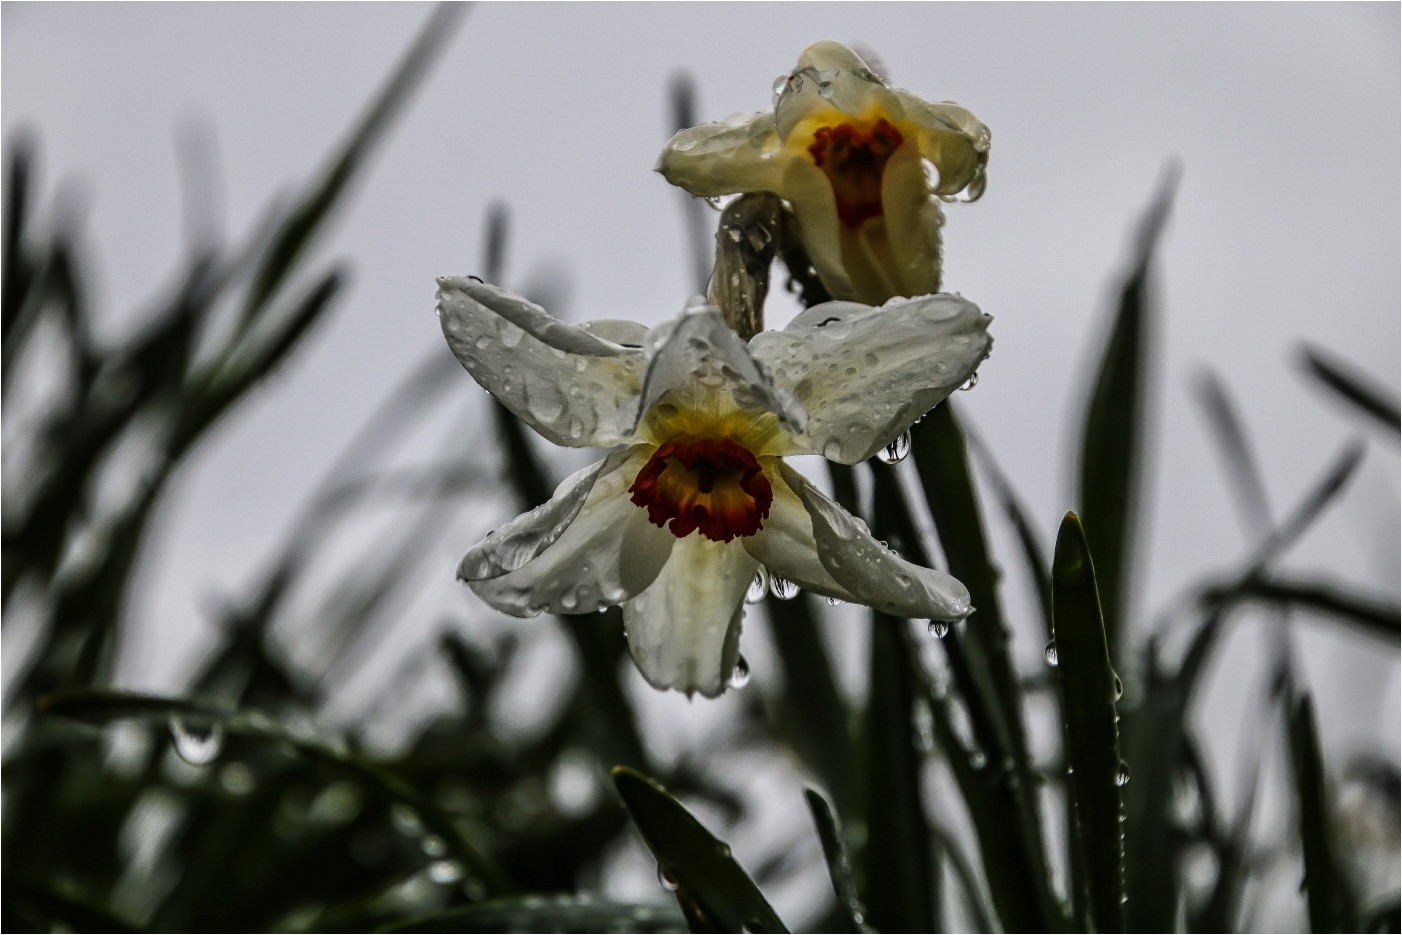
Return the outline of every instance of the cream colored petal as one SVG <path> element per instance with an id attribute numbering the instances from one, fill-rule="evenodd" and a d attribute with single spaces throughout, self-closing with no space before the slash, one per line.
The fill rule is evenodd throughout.
<path id="1" fill-rule="evenodd" d="M 826 496 L 801 476 L 785 465 L 780 467 L 785 479 L 800 499 L 810 516 L 819 557 L 828 572 L 854 595 L 858 601 L 890 615 L 911 618 L 957 620 L 972 614 L 968 591 L 962 583 L 948 574 L 907 562 L 873 538 L 864 524 Z"/>
<path id="2" fill-rule="evenodd" d="M 796 159 L 790 161 L 784 174 L 783 187 L 777 192 L 793 206 L 800 238 L 816 272 L 830 295 L 838 299 L 854 299 L 858 298 L 845 264 L 843 246 L 843 227 L 840 222 L 830 181 L 824 172 L 809 161 Z"/>
<path id="3" fill-rule="evenodd" d="M 780 138 L 787 141 L 797 125 L 807 118 L 828 110 L 835 110 L 852 117 L 861 117 L 877 112 L 894 120 L 901 115 L 900 103 L 891 90 L 852 49 L 838 42 L 822 41 L 809 46 L 801 53 L 796 66 L 776 95 L 775 114 Z"/>
<path id="4" fill-rule="evenodd" d="M 885 259 L 889 269 L 888 278 L 898 285 L 878 302 L 897 294 L 909 297 L 937 293 L 940 287 L 941 259 L 941 228 L 944 218 L 938 203 L 930 197 L 919 151 L 913 145 L 903 145 L 888 159 L 882 182 Z"/>
<path id="5" fill-rule="evenodd" d="M 666 565 L 651 586 L 622 606 L 629 649 L 642 675 L 655 688 L 715 697 L 724 692 L 739 658 L 739 641 L 744 596 L 759 565 L 738 541 L 722 544 L 695 533 L 676 541 Z"/>
<path id="6" fill-rule="evenodd" d="M 921 154 L 937 168 L 940 177 L 933 193 L 949 200 L 963 193 L 963 200 L 974 201 L 982 195 L 986 185 L 986 171 L 991 141 L 991 131 L 968 110 L 950 102 L 930 103 L 904 90 L 894 90 L 909 125 L 916 128 Z"/>
<path id="7" fill-rule="evenodd" d="M 772 461 L 765 475 L 770 479 L 773 496 L 770 512 L 758 534 L 741 540 L 748 552 L 771 572 L 815 594 L 850 602 L 856 601 L 855 597 L 829 574 L 818 555 L 811 518 L 801 501 L 784 480 L 777 461 Z"/>
<path id="8" fill-rule="evenodd" d="M 645 364 L 643 350 L 623 347 L 586 330 L 555 319 L 538 306 L 499 287 L 464 278 L 440 278 L 438 294 L 438 315 L 451 350 L 477 382 L 550 442 L 567 447 L 609 447 L 629 441 Z"/>
<path id="9" fill-rule="evenodd" d="M 782 385 L 790 387 L 808 411 L 807 437 L 812 451 L 834 461 L 853 465 L 876 453 L 967 380 L 990 351 L 992 340 L 986 331 L 992 318 L 959 296 L 941 294 L 894 300 L 877 309 L 845 301 L 817 305 L 796 317 L 783 331 L 765 331 L 751 339 L 751 349 Z"/>
<path id="10" fill-rule="evenodd" d="M 697 411 L 711 407 L 759 415 L 770 413 L 792 432 L 801 433 L 806 422 L 806 412 L 790 392 L 774 385 L 768 373 L 752 357 L 746 344 L 724 322 L 718 309 L 708 305 L 694 306 L 679 318 L 651 331 L 647 343 L 652 352 L 643 384 L 640 411 L 643 417 L 655 416 L 654 407 L 667 406 Z"/>
<path id="11" fill-rule="evenodd" d="M 457 576 L 498 611 L 525 618 L 547 611 L 559 614 L 587 613 L 620 603 L 649 587 L 666 561 L 676 537 L 648 522 L 646 511 L 631 503 L 627 490 L 653 450 L 645 445 L 612 453 L 605 460 L 573 475 L 561 484 L 550 501 L 495 531 L 463 558 Z"/>
<path id="12" fill-rule="evenodd" d="M 694 195 L 711 197 L 744 192 L 776 191 L 782 171 L 782 161 L 773 111 L 733 115 L 720 122 L 707 123 L 680 131 L 664 146 L 655 168 L 668 181 Z"/>

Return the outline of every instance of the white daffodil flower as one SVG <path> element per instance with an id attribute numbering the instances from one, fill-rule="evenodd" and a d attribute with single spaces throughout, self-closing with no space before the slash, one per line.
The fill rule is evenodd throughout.
<path id="1" fill-rule="evenodd" d="M 807 310 L 781 331 L 764 331 L 745 344 L 702 299 L 671 323 L 652 329 L 625 320 L 566 325 L 523 298 L 471 278 L 439 279 L 438 312 L 450 348 L 478 383 L 545 438 L 562 446 L 616 448 L 604 459 L 564 480 L 548 502 L 496 530 L 464 556 L 457 575 L 495 609 L 514 616 L 586 613 L 621 604 L 629 646 L 639 669 L 652 686 L 715 697 L 724 691 L 737 660 L 743 599 L 760 566 L 810 591 L 903 617 L 956 620 L 971 612 L 966 588 L 947 574 L 906 562 L 873 538 L 865 526 L 782 461 L 783 456 L 814 453 L 851 465 L 876 453 L 967 380 L 990 350 L 989 317 L 963 298 L 942 294 L 892 302 L 881 308 L 834 301 Z"/>
<path id="2" fill-rule="evenodd" d="M 802 241 L 821 280 L 833 297 L 878 304 L 892 297 L 938 293 L 940 281 L 940 227 L 944 220 L 936 199 L 974 201 L 984 193 L 990 141 L 989 129 L 967 110 L 952 103 L 932 103 L 887 84 L 853 50 L 842 44 L 825 40 L 804 50 L 793 72 L 777 81 L 773 110 L 739 115 L 680 131 L 665 145 L 655 168 L 669 181 L 694 195 L 710 197 L 752 192 L 772 192 L 791 204 Z"/>

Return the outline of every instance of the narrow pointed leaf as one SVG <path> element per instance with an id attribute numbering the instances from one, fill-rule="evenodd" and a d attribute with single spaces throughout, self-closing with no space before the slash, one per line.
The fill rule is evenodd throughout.
<path id="1" fill-rule="evenodd" d="M 1118 651 L 1139 495 L 1142 453 L 1146 421 L 1146 380 L 1152 328 L 1148 279 L 1157 242 L 1167 217 L 1179 173 L 1171 168 L 1142 221 L 1135 261 L 1121 288 L 1119 303 L 1102 356 L 1083 422 L 1078 473 L 1078 507 L 1096 564 L 1106 631 L 1113 655 Z"/>
<path id="2" fill-rule="evenodd" d="M 838 911 L 848 926 L 847 931 L 854 932 L 871 931 L 865 923 L 866 915 L 858 896 L 846 850 L 836 816 L 832 806 L 820 792 L 810 787 L 805 790 L 805 797 L 821 842 L 838 906 Z"/>
<path id="3" fill-rule="evenodd" d="M 1053 605 L 1056 653 L 1069 776 L 1067 787 L 1074 805 L 1075 826 L 1071 835 L 1073 886 L 1084 887 L 1090 922 L 1099 932 L 1124 931 L 1124 849 L 1119 776 L 1121 767 L 1117 725 L 1115 680 L 1097 594 L 1095 572 L 1083 530 L 1075 514 L 1068 514 L 1059 531 L 1053 564 Z"/>
<path id="4" fill-rule="evenodd" d="M 1294 703 L 1289 724 L 1289 740 L 1299 827 L 1303 849 L 1304 871 L 1303 887 L 1306 894 L 1311 930 L 1316 933 L 1358 931 L 1354 902 L 1336 850 L 1330 803 L 1312 700 L 1307 694 Z"/>
<path id="5" fill-rule="evenodd" d="M 732 857 L 729 846 L 719 841 L 659 784 L 632 769 L 617 766 L 613 771 L 615 787 L 642 838 L 657 859 L 662 873 L 676 885 L 676 894 L 695 931 L 779 933 L 788 931 L 752 880 Z"/>
<path id="6" fill-rule="evenodd" d="M 527 896 L 488 901 L 394 923 L 377 930 L 386 933 L 594 933 L 598 932 L 643 933 L 682 933 L 688 931 L 685 920 L 675 908 L 625 904 L 584 896 Z"/>
<path id="7" fill-rule="evenodd" d="M 1338 396 L 1394 433 L 1402 432 L 1402 411 L 1396 393 L 1384 389 L 1346 365 L 1334 359 L 1321 349 L 1307 346 L 1302 351 L 1303 363 L 1309 373 Z"/>

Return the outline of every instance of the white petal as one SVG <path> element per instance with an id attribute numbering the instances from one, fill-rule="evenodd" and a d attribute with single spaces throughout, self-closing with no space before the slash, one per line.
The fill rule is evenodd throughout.
<path id="1" fill-rule="evenodd" d="M 723 692 L 739 658 L 739 639 L 744 595 L 759 566 L 738 541 L 722 544 L 695 533 L 676 541 L 669 561 L 652 585 L 623 606 L 624 622 L 631 654 L 641 673 L 653 687 L 715 697 Z"/>
<path id="2" fill-rule="evenodd" d="M 832 577 L 823 565 L 817 551 L 812 522 L 806 509 L 798 497 L 790 488 L 777 469 L 765 471 L 770 480 L 773 496 L 770 512 L 759 533 L 741 540 L 748 552 L 771 572 L 813 593 L 850 602 L 858 600 Z"/>
<path id="3" fill-rule="evenodd" d="M 642 349 L 626 348 L 587 329 L 559 321 L 534 304 L 501 288 L 465 278 L 439 279 L 439 317 L 449 345 L 462 364 L 483 387 L 550 442 L 569 447 L 609 447 L 629 441 L 635 416 L 634 403 L 646 361 Z M 603 326 L 609 333 L 620 333 L 611 323 Z"/>
<path id="4" fill-rule="evenodd" d="M 883 260 L 890 268 L 889 278 L 896 284 L 895 288 L 881 297 L 880 302 L 893 295 L 918 296 L 939 292 L 941 260 L 941 229 L 944 220 L 938 202 L 931 198 L 919 150 L 913 145 L 901 145 L 887 162 L 882 179 L 882 193 L 885 248 Z"/>
<path id="5" fill-rule="evenodd" d="M 841 301 L 814 306 L 795 318 L 783 331 L 765 331 L 751 339 L 750 348 L 783 385 L 790 387 L 809 412 L 807 435 L 812 451 L 836 462 L 854 464 L 872 456 L 967 380 L 990 351 L 992 340 L 986 331 L 991 318 L 965 299 L 947 293 L 910 299 L 896 299 L 877 309 Z"/>
<path id="6" fill-rule="evenodd" d="M 846 229 L 840 222 L 830 180 L 824 172 L 809 160 L 794 159 L 788 162 L 779 194 L 793 205 L 800 238 L 812 264 L 830 295 L 838 299 L 854 299 L 858 297 L 846 268 L 844 257 L 842 232 Z"/>
<path id="7" fill-rule="evenodd" d="M 940 177 L 934 193 L 947 199 L 964 192 L 964 200 L 973 201 L 981 196 L 986 186 L 986 171 L 991 139 L 989 129 L 968 110 L 950 102 L 930 103 L 906 91 L 895 90 L 894 94 L 898 100 L 909 124 L 918 131 L 918 144 L 923 156 L 935 165 Z"/>
<path id="8" fill-rule="evenodd" d="M 779 146 L 773 111 L 733 115 L 720 122 L 707 123 L 680 131 L 664 146 L 655 168 L 671 183 L 695 195 L 711 197 L 735 193 L 776 190 L 780 171 L 775 159 Z"/>
<path id="9" fill-rule="evenodd" d="M 626 491 L 653 450 L 646 445 L 611 453 L 606 459 L 571 476 L 559 486 L 551 500 L 494 532 L 463 558 L 457 575 L 495 609 L 514 616 L 533 616 L 544 611 L 560 614 L 585 613 L 618 604 L 650 586 L 665 563 L 676 537 L 648 522 L 646 511 L 632 504 Z"/>
<path id="10" fill-rule="evenodd" d="M 819 557 L 827 571 L 862 603 L 893 616 L 949 620 L 957 620 L 971 614 L 969 593 L 963 584 L 948 574 L 907 562 L 875 540 L 864 524 L 787 466 L 781 466 L 781 472 L 810 515 Z"/>
<path id="11" fill-rule="evenodd" d="M 838 42 L 822 41 L 805 48 L 774 104 L 780 137 L 787 141 L 794 128 L 806 118 L 823 110 L 836 110 L 856 118 L 876 110 L 893 119 L 901 116 L 900 104 L 891 91 L 853 50 Z"/>
<path id="12" fill-rule="evenodd" d="M 751 355 L 747 345 L 724 322 L 719 311 L 712 306 L 703 305 L 689 310 L 678 319 L 655 329 L 649 335 L 648 344 L 653 350 L 644 380 L 639 410 L 640 418 L 666 397 L 668 402 L 689 408 L 711 405 L 717 400 L 746 412 L 771 412 L 784 425 L 799 433 L 806 422 L 805 409 L 790 393 L 776 386 Z"/>

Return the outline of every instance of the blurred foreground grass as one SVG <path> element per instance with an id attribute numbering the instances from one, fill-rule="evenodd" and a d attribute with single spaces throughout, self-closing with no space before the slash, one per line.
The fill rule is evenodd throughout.
<path id="1" fill-rule="evenodd" d="M 666 761 L 649 744 L 619 674 L 627 655 L 616 610 L 564 622 L 582 672 L 547 724 L 527 738 L 501 736 L 486 715 L 511 684 L 510 647 L 445 635 L 440 646 L 465 701 L 390 760 L 366 754 L 356 736 L 324 728 L 328 685 L 349 653 L 373 653 L 417 568 L 412 543 L 448 497 L 495 482 L 456 465 L 379 475 L 353 473 L 455 375 L 446 348 L 396 388 L 322 486 L 264 580 L 221 612 L 221 642 L 192 674 L 188 698 L 138 696 L 107 688 L 153 512 L 202 438 L 306 342 L 344 289 L 341 268 L 311 269 L 307 258 L 366 158 L 450 31 L 452 10 L 440 10 L 322 175 L 239 249 L 194 255 L 158 315 L 119 342 L 96 341 L 73 231 L 48 223 L 34 199 L 32 141 L 8 143 L 3 241 L 4 629 L 8 649 L 24 657 L 5 685 L 3 924 L 8 931 L 780 931 L 788 926 L 828 931 L 1248 931 L 1294 910 L 1288 881 L 1304 880 L 1300 925 L 1319 931 L 1397 931 L 1397 764 L 1379 755 L 1340 765 L 1323 760 L 1312 700 L 1293 654 L 1298 626 L 1345 626 L 1380 653 L 1397 655 L 1400 611 L 1385 589 L 1362 593 L 1289 571 L 1281 559 L 1350 481 L 1366 442 L 1337 453 L 1294 507 L 1273 520 L 1247 437 L 1220 382 L 1203 380 L 1201 401 L 1259 545 L 1241 564 L 1199 584 L 1193 599 L 1158 628 L 1130 624 L 1129 571 L 1137 549 L 1155 317 L 1150 281 L 1155 244 L 1171 205 L 1171 181 L 1150 206 L 1097 371 L 1085 373 L 1078 504 L 1053 543 L 1042 542 L 1015 492 L 946 403 L 914 428 L 910 460 L 833 469 L 833 490 L 909 559 L 928 564 L 938 548 L 979 609 L 971 621 L 928 635 L 923 623 L 872 616 L 869 690 L 855 702 L 840 690 L 819 628 L 827 606 L 809 596 L 768 601 L 764 611 L 782 667 L 782 684 L 753 697 L 724 735 L 726 755 L 797 763 L 812 785 L 791 788 L 782 808 L 810 822 L 826 866 L 793 864 L 794 839 L 779 836 L 762 864 L 744 867 L 678 799 L 733 828 L 770 819 L 706 768 L 712 749 Z M 1280 627 L 1268 690 L 1247 710 L 1220 713 L 1257 722 L 1240 795 L 1224 795 L 1200 737 L 1199 691 L 1231 625 L 1249 608 L 1268 609 Z M 378 568 L 359 566 L 323 583 L 312 615 L 290 601 L 339 524 L 387 492 L 410 493 L 397 539 Z M 1343 363 L 1306 350 L 1307 372 L 1386 447 L 1398 443 L 1397 400 Z M 490 419 L 515 508 L 542 503 L 556 483 L 512 415 L 497 406 Z M 1034 586 L 1047 642 L 1045 672 L 1019 673 L 1010 656 L 999 569 Z M 632 835 L 656 856 L 662 900 L 632 906 L 592 894 Z M 798 874 L 824 874 L 827 899 L 782 922 L 763 893 Z M 1033 757 L 1032 710 L 1056 711 L 1052 758 Z M 505 223 L 494 217 L 483 273 L 499 282 Z M 1291 800 L 1292 822 L 1263 824 L 1258 803 L 1274 794 Z M 1009 524 L 1020 549 L 994 557 L 989 524 Z M 690 124 L 685 85 L 677 87 L 678 125 Z M 25 390 L 35 372 L 50 389 L 39 397 Z M 709 269 L 700 230 L 697 269 Z M 1284 752 L 1289 771 L 1267 768 Z"/>

